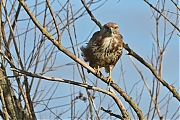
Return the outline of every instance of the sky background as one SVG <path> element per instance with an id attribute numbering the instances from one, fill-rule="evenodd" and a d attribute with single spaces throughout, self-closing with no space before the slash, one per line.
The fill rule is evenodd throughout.
<path id="1" fill-rule="evenodd" d="M 108 22 L 114 22 L 118 24 L 120 32 L 123 36 L 123 41 L 128 44 L 131 49 L 132 49 L 148 62 L 152 55 L 152 48 L 153 44 L 156 44 L 152 37 L 151 33 L 155 36 L 156 32 L 155 21 L 154 17 L 152 17 L 152 12 L 150 7 L 143 1 L 139 1 L 119 0 L 121 1 L 115 0 L 111 1 L 109 0 L 102 6 L 96 10 L 92 12 L 98 21 L 103 25 Z M 114 81 L 124 90 L 125 90 L 124 84 L 126 84 L 126 89 L 128 94 L 134 99 L 136 98 L 136 92 L 140 93 L 144 85 L 139 74 L 136 70 L 129 58 L 124 48 L 122 58 L 118 62 L 113 70 L 112 75 Z M 167 83 L 171 84 L 175 83 L 174 85 L 176 89 L 179 89 L 179 38 L 176 31 L 173 36 L 169 44 L 163 57 L 163 72 L 162 77 Z M 99 30 L 98 26 L 92 21 L 89 15 L 86 15 L 81 18 L 75 21 L 76 27 L 77 38 L 79 43 L 84 42 L 78 47 L 85 46 L 88 41 L 94 32 Z M 46 76 L 57 77 L 82 82 L 78 73 L 76 65 L 70 65 L 68 66 L 60 67 L 54 71 L 47 73 Z M 44 94 L 48 91 L 52 84 L 54 84 L 54 89 L 58 86 L 56 91 L 53 95 L 53 97 L 65 96 L 70 94 L 72 86 L 62 83 L 56 83 L 42 80 L 39 91 L 45 89 L 45 93 Z M 153 82 L 153 76 L 151 72 L 143 65 L 133 58 L 135 62 L 138 66 L 148 83 L 151 88 L 152 86 Z M 143 95 L 139 106 L 145 115 L 148 110 L 147 104 L 149 104 L 150 96 L 146 88 L 144 88 Z M 57 56 L 55 64 L 58 66 L 73 62 L 70 58 L 59 51 L 57 54 Z M 59 106 L 70 103 L 70 97 L 64 97 L 66 98 L 52 100 L 48 105 L 50 107 Z M 164 20 L 161 16 L 159 28 L 159 37 L 162 46 L 163 39 L 164 27 Z M 66 30 L 62 36 L 62 44 L 66 47 L 71 46 L 69 38 Z M 88 103 L 79 100 L 76 104 L 77 109 L 79 110 L 79 115 L 83 111 Z M 81 0 L 75 1 L 72 0 L 73 10 L 76 11 L 82 7 Z M 173 4 L 168 0 L 164 9 L 175 12 L 176 11 Z M 108 110 L 108 104 L 112 99 L 106 95 L 106 99 L 102 102 L 101 106 Z M 31 35 L 34 33 L 29 32 L 28 37 L 29 41 L 27 41 L 27 49 L 33 49 L 31 43 L 31 39 L 35 36 Z M 88 74 L 85 69 L 86 77 L 91 80 L 87 80 L 88 84 L 93 85 L 91 81 L 97 80 L 92 74 Z M 175 108 L 174 110 L 176 110 L 179 104 L 176 99 L 173 99 L 170 104 L 169 108 Z M 160 101 L 168 92 L 166 88 L 162 86 L 161 90 Z M 108 90 L 107 84 L 104 83 L 100 80 L 98 80 L 98 87 L 103 88 Z M 57 1 L 52 4 L 53 11 L 58 10 L 60 6 Z M 84 88 L 76 87 L 75 90 L 77 92 L 81 91 L 85 96 L 87 96 Z M 96 91 L 95 97 L 96 97 L 95 101 L 98 107 L 100 98 L 99 95 Z M 70 107 L 68 106 L 64 107 L 60 107 L 57 109 L 53 109 L 56 111 L 64 111 Z M 167 33 L 172 31 L 173 27 L 167 22 Z M 40 105 L 35 108 L 36 112 L 44 109 L 44 105 Z M 115 104 L 111 109 L 114 113 L 119 113 Z M 123 98 L 119 96 L 126 108 L 128 109 L 129 105 L 125 102 Z M 122 79 L 121 68 L 123 66 L 125 83 L 124 83 Z M 27 14 L 25 12 L 20 15 L 20 19 L 26 18 Z M 44 4 L 38 6 L 38 11 L 44 10 Z M 29 0 L 25 2 L 30 6 L 36 3 Z M 42 25 L 43 19 L 39 15 L 37 18 Z M 62 116 L 62 118 L 67 118 L 71 116 L 67 113 Z M 175 23 L 175 15 L 171 15 L 171 20 Z M 49 111 L 47 110 L 47 114 L 40 117 L 47 118 L 49 115 Z M 174 111 L 173 110 L 168 112 L 170 118 L 172 116 Z M 93 5 L 90 8 L 91 11 L 99 5 Z M 18 23 L 22 26 L 27 23 L 23 22 Z M 102 68 L 103 73 L 106 77 L 108 74 L 104 72 L 104 69 Z M 155 5 L 156 1 L 152 1 L 153 5 Z M 162 114 L 166 114 L 164 113 L 167 112 L 162 110 Z M 135 87 L 133 86 L 137 83 L 139 84 Z M 159 105 L 163 106 L 164 102 Z M 60 16 L 64 16 L 63 12 Z M 76 38 L 73 38 L 74 43 Z M 71 34 L 73 35 L 72 28 Z M 40 70 L 43 68 L 39 68 L 39 72 Z M 59 27 L 62 28 L 61 24 Z M 73 49 L 68 49 L 71 51 Z M 48 95 L 46 98 L 50 97 Z M 63 4 L 63 1 L 60 2 Z M 30 24 L 33 26 L 33 23 Z M 47 44 L 51 42 L 47 42 Z"/>

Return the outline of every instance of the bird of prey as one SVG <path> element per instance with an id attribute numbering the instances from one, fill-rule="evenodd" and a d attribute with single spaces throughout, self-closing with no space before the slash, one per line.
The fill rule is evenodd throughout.
<path id="1" fill-rule="evenodd" d="M 92 37 L 89 42 L 88 42 L 86 47 L 81 46 L 82 55 L 84 59 L 85 62 L 89 62 L 89 66 L 93 67 L 96 71 L 97 69 L 97 74 L 101 73 L 100 68 L 103 67 L 104 67 L 106 72 L 110 74 L 109 75 L 107 78 L 108 85 L 109 84 L 113 82 L 112 77 L 112 70 L 121 56 L 123 51 L 123 38 L 121 34 L 119 32 L 118 26 L 117 24 L 112 22 L 107 22 L 109 23 L 105 24 L 101 30 L 94 33 Z"/>

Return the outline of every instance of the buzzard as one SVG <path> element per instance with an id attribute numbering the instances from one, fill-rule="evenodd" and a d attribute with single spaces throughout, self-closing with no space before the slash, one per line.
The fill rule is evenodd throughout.
<path id="1" fill-rule="evenodd" d="M 109 73 L 108 80 L 108 84 L 109 84 L 114 81 L 112 79 L 112 73 L 111 75 L 112 70 L 119 59 L 121 57 L 123 49 L 123 38 L 121 34 L 119 33 L 118 26 L 117 24 L 112 22 L 107 22 L 109 23 L 105 24 L 101 30 L 94 33 L 92 37 L 89 42 L 88 42 L 86 47 L 81 46 L 82 55 L 84 59 L 85 62 L 89 62 L 89 65 L 95 69 L 96 71 L 97 69 L 97 74 L 99 74 L 101 73 L 100 68 L 103 67 L 104 67 L 106 72 Z"/>

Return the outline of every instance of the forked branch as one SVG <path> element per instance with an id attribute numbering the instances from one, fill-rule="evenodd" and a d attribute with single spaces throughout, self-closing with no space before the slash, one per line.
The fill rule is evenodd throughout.
<path id="1" fill-rule="evenodd" d="M 180 96 L 178 92 L 176 91 L 175 87 L 170 85 L 163 80 L 158 74 L 154 68 L 141 57 L 130 48 L 129 48 L 128 44 L 123 43 L 123 47 L 130 53 L 127 55 L 130 55 L 134 57 L 135 58 L 149 69 L 150 69 L 150 70 L 157 79 L 172 92 L 173 96 L 180 101 Z M 91 17 L 92 20 L 93 18 L 93 20 L 100 28 L 101 30 L 101 27 L 97 21 L 98 20 L 94 20 L 95 18 L 91 12 L 88 12 L 89 11 L 90 11 L 86 4 L 85 4 L 84 0 L 81 0 L 88 13 Z M 163 18 L 164 16 L 166 20 L 167 19 L 178 31 L 180 29 L 170 21 L 167 17 L 154 7 L 155 10 L 161 14 L 162 14 Z M 145 0 L 145 2 L 146 2 L 151 6 L 153 7 L 150 3 Z"/>
<path id="2" fill-rule="evenodd" d="M 161 15 L 174 27 L 180 32 L 180 28 L 176 25 L 169 19 L 160 11 L 150 3 L 146 0 L 144 0 L 147 4 Z"/>
<path id="3" fill-rule="evenodd" d="M 84 67 L 97 77 L 101 79 L 103 81 L 107 83 L 107 78 L 103 76 L 97 75 L 95 70 L 89 66 L 83 61 L 81 60 L 73 54 L 68 50 L 52 36 L 44 27 L 40 24 L 32 13 L 30 9 L 28 7 L 24 1 L 25 0 L 19 0 L 19 1 L 27 13 L 30 17 L 31 19 L 34 23 L 39 29 L 42 33 L 43 34 L 56 46 L 59 50 L 65 54 L 78 63 Z M 113 83 L 110 85 L 126 100 L 132 107 L 137 114 L 140 120 L 141 119 L 145 119 L 144 116 L 144 115 L 136 103 L 135 103 L 131 97 L 126 94 L 127 93 L 123 91 L 117 84 Z"/>

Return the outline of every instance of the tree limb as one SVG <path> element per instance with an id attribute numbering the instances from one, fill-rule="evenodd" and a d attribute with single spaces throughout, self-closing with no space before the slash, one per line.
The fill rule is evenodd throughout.
<path id="1" fill-rule="evenodd" d="M 73 54 L 58 42 L 44 27 L 37 21 L 35 17 L 32 13 L 30 9 L 29 9 L 27 5 L 24 1 L 25 0 L 19 0 L 19 1 L 27 13 L 34 23 L 39 29 L 42 33 L 43 34 L 56 46 L 59 50 L 65 54 L 78 63 L 84 67 L 97 77 L 101 79 L 103 81 L 107 83 L 107 78 L 103 76 L 97 75 L 95 70 L 91 67 L 87 65 L 84 61 L 81 60 Z M 133 99 L 126 94 L 117 84 L 113 83 L 110 84 L 123 98 L 130 104 L 137 114 L 140 120 L 141 119 L 145 119 L 144 116 L 144 115 L 138 106 L 133 100 Z"/>

